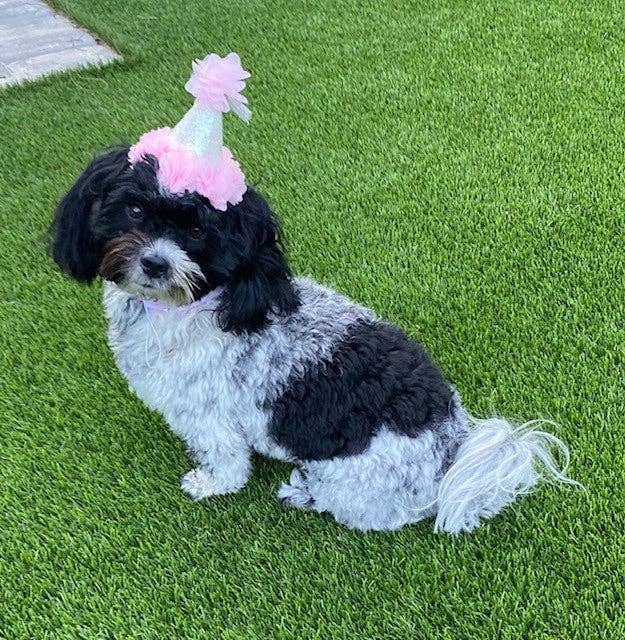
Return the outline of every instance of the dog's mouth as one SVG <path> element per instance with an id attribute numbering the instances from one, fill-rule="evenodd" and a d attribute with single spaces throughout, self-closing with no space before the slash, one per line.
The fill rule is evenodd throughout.
<path id="1" fill-rule="evenodd" d="M 104 248 L 104 253 L 99 272 L 104 279 L 111 281 L 130 294 L 137 297 L 179 305 L 189 304 L 194 298 L 194 293 L 205 279 L 199 266 L 172 240 L 165 238 L 152 238 L 136 231 L 134 231 L 108 241 Z"/>

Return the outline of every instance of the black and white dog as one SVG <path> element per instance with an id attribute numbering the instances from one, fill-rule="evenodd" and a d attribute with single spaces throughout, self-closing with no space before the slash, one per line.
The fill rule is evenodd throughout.
<path id="1" fill-rule="evenodd" d="M 469 420 L 458 395 L 424 350 L 395 326 L 376 317 L 373 312 L 308 279 L 292 277 L 284 255 L 277 221 L 264 198 L 249 186 L 241 203 L 218 212 L 207 199 L 191 192 L 177 197 L 164 194 L 157 183 L 155 158 L 129 166 L 127 146 L 93 160 L 59 205 L 53 225 L 52 253 L 60 268 L 78 280 L 89 283 L 99 275 L 104 279 L 104 305 L 109 321 L 109 341 L 118 365 L 136 394 L 150 407 L 162 413 L 172 430 L 183 438 L 198 466 L 182 478 L 182 488 L 194 499 L 239 491 L 248 481 L 253 450 L 298 465 L 277 493 L 284 503 L 310 510 L 330 512 L 339 522 L 358 529 L 392 529 L 435 515 L 435 529 L 453 533 L 472 529 L 531 488 L 541 478 L 567 480 L 552 458 L 553 446 L 568 458 L 566 447 L 554 437 L 527 426 L 514 429 L 503 419 Z"/>

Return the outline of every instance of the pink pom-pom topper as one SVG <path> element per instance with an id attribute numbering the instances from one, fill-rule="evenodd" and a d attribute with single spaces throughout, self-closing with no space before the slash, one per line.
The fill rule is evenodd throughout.
<path id="1" fill-rule="evenodd" d="M 244 106 L 249 101 L 240 93 L 245 87 L 245 79 L 251 75 L 243 69 L 239 56 L 235 53 L 231 53 L 222 58 L 215 54 L 211 54 L 200 60 L 196 60 L 192 63 L 193 73 L 184 88 L 195 97 L 198 103 L 202 106 L 216 111 L 227 112 L 231 109 L 238 113 L 241 109 L 246 115 L 250 111 Z M 241 116 L 245 121 L 250 117 Z"/>
<path id="2" fill-rule="evenodd" d="M 151 156 L 158 160 L 157 177 L 159 184 L 164 191 L 171 194 L 182 194 L 186 191 L 195 192 L 207 198 L 216 209 L 226 211 L 228 203 L 239 204 L 246 190 L 245 177 L 239 165 L 233 158 L 229 149 L 221 144 L 221 113 L 231 110 L 247 121 L 251 113 L 245 105 L 247 99 L 239 93 L 245 88 L 244 79 L 251 75 L 243 70 L 238 54 L 232 53 L 223 58 L 213 54 L 193 63 L 193 72 L 185 87 L 196 98 L 196 102 L 181 123 L 187 121 L 186 127 L 199 120 L 188 117 L 197 110 L 213 112 L 217 117 L 204 118 L 199 121 L 209 123 L 192 130 L 191 139 L 196 143 L 194 149 L 178 140 L 182 133 L 168 127 L 157 128 L 146 133 L 129 149 L 128 160 L 132 166 Z M 213 148 L 214 154 L 205 153 Z M 186 143 L 192 145 L 187 137 Z"/>

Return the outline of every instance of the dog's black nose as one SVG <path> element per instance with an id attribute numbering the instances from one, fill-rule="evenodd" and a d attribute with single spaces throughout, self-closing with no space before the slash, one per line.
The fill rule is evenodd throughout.
<path id="1" fill-rule="evenodd" d="M 168 264 L 166 260 L 159 256 L 145 256 L 140 259 L 141 266 L 144 272 L 148 277 L 153 278 L 161 277 L 167 272 Z"/>

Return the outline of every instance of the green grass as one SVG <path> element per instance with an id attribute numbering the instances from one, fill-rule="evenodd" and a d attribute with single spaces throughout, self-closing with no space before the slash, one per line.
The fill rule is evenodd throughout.
<path id="1" fill-rule="evenodd" d="M 82 70 L 0 92 L 0 381 L 0 637 L 10 640 L 121 639 L 408 638 L 421 640 L 625 638 L 622 598 L 625 579 L 624 400 L 625 312 L 623 243 L 625 187 L 625 18 L 620 1 L 460 0 L 394 2 L 309 0 L 276 2 L 60 0 L 60 7 L 119 49 L 126 61 L 100 70 Z M 571 474 L 586 485 L 589 493 L 546 488 L 467 536 L 434 536 L 430 521 L 393 533 L 363 535 L 343 528 L 327 517 L 284 509 L 273 497 L 289 466 L 259 458 L 253 479 L 240 494 L 194 504 L 179 491 L 177 478 L 191 467 L 182 445 L 128 390 L 107 349 L 99 285 L 87 290 L 62 277 L 46 255 L 42 239 L 55 205 L 96 148 L 178 120 L 191 103 L 183 88 L 193 57 L 237 50 L 252 75 L 247 92 L 254 115 L 249 128 L 229 116 L 225 136 L 248 176 L 266 194 L 284 221 L 294 269 L 335 287 L 401 325 L 428 348 L 463 395 L 472 413 L 552 418 L 573 452 Z"/>

